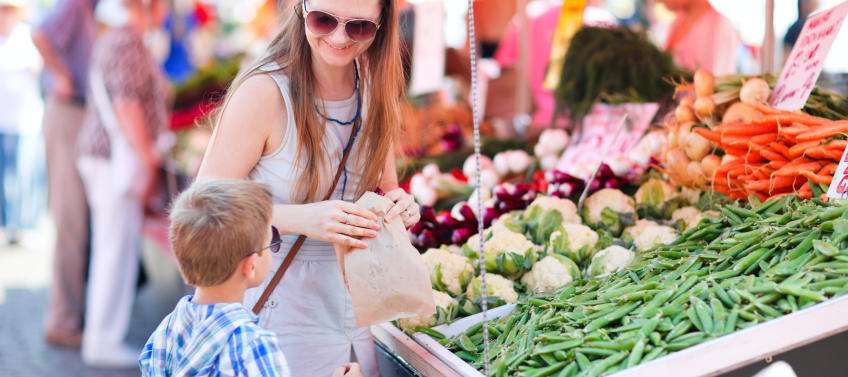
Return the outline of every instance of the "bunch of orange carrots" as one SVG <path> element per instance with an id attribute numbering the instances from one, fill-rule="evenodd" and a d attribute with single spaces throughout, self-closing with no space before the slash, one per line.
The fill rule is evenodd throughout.
<path id="1" fill-rule="evenodd" d="M 848 141 L 844 139 L 848 131 L 848 120 L 833 121 L 809 115 L 780 110 L 764 105 L 756 105 L 757 110 L 764 116 L 749 123 L 724 123 L 711 129 L 695 127 L 694 132 L 715 143 L 729 155 L 733 157 L 716 168 L 711 179 L 711 188 L 737 199 L 746 199 L 753 194 L 761 200 L 796 192 L 800 198 L 809 198 L 813 196 L 811 184 L 830 184 Z"/>

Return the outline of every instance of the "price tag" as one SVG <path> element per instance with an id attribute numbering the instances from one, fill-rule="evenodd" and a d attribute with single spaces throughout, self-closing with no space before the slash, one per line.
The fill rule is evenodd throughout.
<path id="1" fill-rule="evenodd" d="M 826 195 L 830 198 L 837 199 L 848 199 L 848 147 L 846 147 L 830 185 Z"/>
<path id="2" fill-rule="evenodd" d="M 803 108 L 809 96 L 822 69 L 824 61 L 839 31 L 843 21 L 848 13 L 848 1 L 835 7 L 808 17 L 783 69 L 770 98 L 770 105 L 783 110 L 794 111 Z"/>

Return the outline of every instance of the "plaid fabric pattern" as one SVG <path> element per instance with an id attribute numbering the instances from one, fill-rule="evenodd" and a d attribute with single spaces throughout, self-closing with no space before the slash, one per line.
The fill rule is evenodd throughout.
<path id="1" fill-rule="evenodd" d="M 171 376 L 269 376 L 290 377 L 290 371 L 280 348 L 275 334 L 258 326 L 258 317 L 240 304 L 198 305 L 191 303 L 192 296 L 185 296 L 178 304 L 175 310 L 165 318 L 149 339 L 140 356 L 139 363 L 142 376 L 160 377 Z"/>

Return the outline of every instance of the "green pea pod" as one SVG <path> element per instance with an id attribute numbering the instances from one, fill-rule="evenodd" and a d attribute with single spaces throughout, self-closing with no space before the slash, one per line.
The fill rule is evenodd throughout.
<path id="1" fill-rule="evenodd" d="M 713 318 L 713 329 L 712 333 L 717 334 L 724 334 L 724 329 L 723 329 L 725 317 L 726 316 L 725 311 L 724 305 L 716 298 L 711 298 L 710 303 L 710 307 L 712 312 Z"/>
<path id="2" fill-rule="evenodd" d="M 703 324 L 702 324 L 694 306 L 690 306 L 686 311 L 686 315 L 688 318 L 698 330 L 703 332 L 704 330 Z"/>
<path id="3" fill-rule="evenodd" d="M 711 314 L 710 308 L 703 301 L 693 295 L 690 299 L 691 308 L 694 308 L 699 321 L 703 332 L 708 334 L 713 332 L 713 320 Z"/>
<path id="4" fill-rule="evenodd" d="M 446 339 L 445 335 L 435 330 L 426 327 L 420 326 L 416 326 L 411 329 L 415 332 L 420 332 L 425 334 L 437 340 Z"/>
<path id="5" fill-rule="evenodd" d="M 605 359 L 594 364 L 589 370 L 586 375 L 588 377 L 595 377 L 599 376 L 611 367 L 617 364 L 626 358 L 628 354 L 625 352 L 620 352 L 610 356 Z"/>
<path id="6" fill-rule="evenodd" d="M 469 338 L 469 337 L 464 334 L 461 334 L 459 340 L 459 344 L 462 349 L 466 351 L 471 353 L 475 353 L 477 352 L 477 348 L 474 344 Z"/>
<path id="7" fill-rule="evenodd" d="M 667 350 L 663 347 L 657 347 L 653 349 L 642 359 L 642 363 L 644 363 L 662 356 L 666 354 Z"/>
<path id="8" fill-rule="evenodd" d="M 800 297 L 804 297 L 813 301 L 818 302 L 826 300 L 826 297 L 820 293 L 803 288 L 799 286 L 787 284 L 780 284 L 776 287 L 779 292 Z"/>
<path id="9" fill-rule="evenodd" d="M 583 344 L 583 339 L 575 339 L 569 341 L 557 343 L 542 347 L 537 348 L 532 354 L 534 355 L 541 354 L 552 353 L 552 352 L 569 350 L 573 348 L 577 347 Z"/>
<path id="10" fill-rule="evenodd" d="M 808 252 L 811 248 L 814 241 L 819 239 L 821 235 L 821 231 L 817 229 L 809 234 L 803 241 L 794 248 L 790 250 L 787 254 L 787 259 L 794 259 Z"/>
<path id="11" fill-rule="evenodd" d="M 575 355 L 575 360 L 576 360 L 581 371 L 588 371 L 591 367 L 591 362 L 586 355 L 580 352 L 576 352 Z"/>
<path id="12" fill-rule="evenodd" d="M 576 361 L 572 361 L 572 362 L 568 364 L 565 368 L 563 368 L 557 376 L 558 377 L 571 377 L 576 376 L 579 369 L 579 367 Z"/>
<path id="13" fill-rule="evenodd" d="M 812 242 L 813 249 L 825 256 L 829 257 L 833 257 L 839 253 L 839 249 L 836 247 L 830 244 L 820 240 L 816 240 Z"/>
<path id="14" fill-rule="evenodd" d="M 617 353 L 617 351 L 608 349 L 588 347 L 581 347 L 575 349 L 575 351 L 586 355 L 591 355 L 600 357 L 609 356 L 613 355 Z"/>
<path id="15" fill-rule="evenodd" d="M 483 323 L 482 321 L 471 326 L 465 331 L 465 335 L 468 337 L 474 336 L 476 334 L 482 329 Z"/>
<path id="16" fill-rule="evenodd" d="M 690 320 L 683 320 L 674 327 L 665 337 L 665 341 L 671 341 L 687 332 L 688 330 L 692 328 L 693 324 Z"/>
<path id="17" fill-rule="evenodd" d="M 633 348 L 628 358 L 627 362 L 626 367 L 629 368 L 633 366 L 638 365 L 642 358 L 646 344 L 644 337 L 640 337 Z"/>
<path id="18" fill-rule="evenodd" d="M 585 333 L 590 333 L 602 327 L 623 317 L 641 304 L 637 302 L 635 303 L 631 303 L 604 316 L 596 319 L 589 323 L 584 329 Z"/>

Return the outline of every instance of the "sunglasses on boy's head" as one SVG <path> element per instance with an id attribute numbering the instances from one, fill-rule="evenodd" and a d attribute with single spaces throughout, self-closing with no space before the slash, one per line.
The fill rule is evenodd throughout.
<path id="1" fill-rule="evenodd" d="M 308 11 L 306 7 L 306 1 L 302 0 L 302 5 L 305 15 L 306 24 L 311 32 L 318 35 L 328 35 L 334 32 L 339 25 L 343 25 L 345 32 L 350 39 L 357 42 L 364 42 L 373 38 L 380 26 L 380 25 L 370 20 L 362 19 L 348 19 L 325 12 L 316 10 Z"/>
<path id="2" fill-rule="evenodd" d="M 273 225 L 271 226 L 272 236 L 271 241 L 269 245 L 256 250 L 251 252 L 248 256 L 254 253 L 258 253 L 265 249 L 269 249 L 273 253 L 279 252 L 281 243 L 281 239 L 280 234 L 277 228 Z"/>

